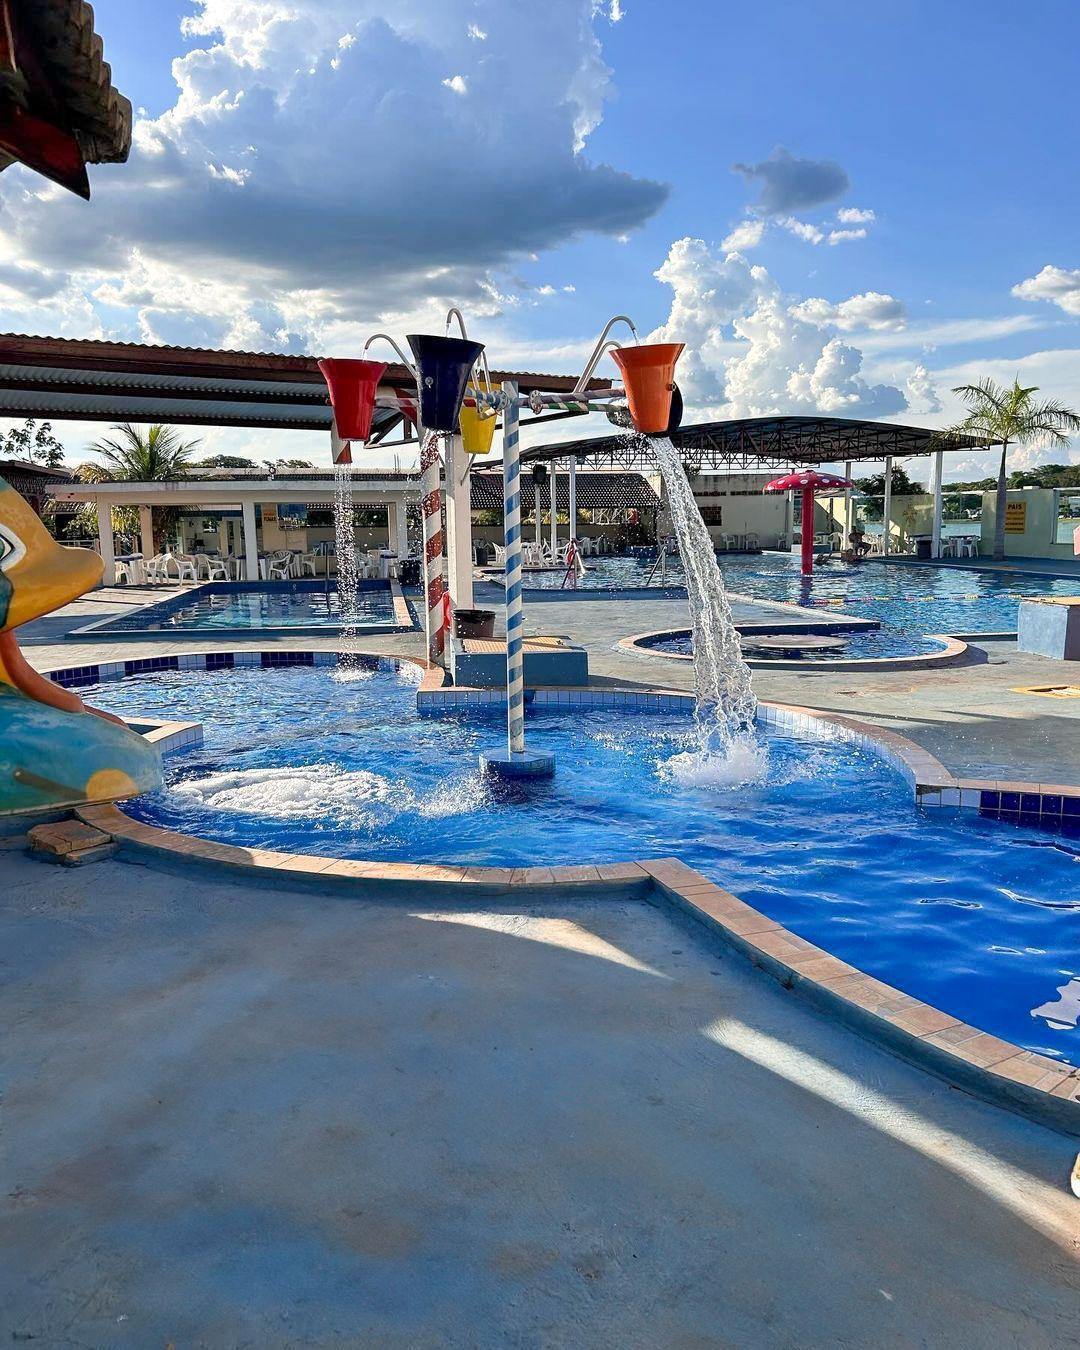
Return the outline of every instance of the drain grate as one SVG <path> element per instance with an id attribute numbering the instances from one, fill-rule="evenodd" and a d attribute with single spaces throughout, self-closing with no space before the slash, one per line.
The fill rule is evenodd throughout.
<path id="1" fill-rule="evenodd" d="M 1080 685 L 1071 684 L 1053 686 L 1031 687 L 1022 687 L 1013 689 L 1014 692 L 1065 699 L 1080 699 Z"/>

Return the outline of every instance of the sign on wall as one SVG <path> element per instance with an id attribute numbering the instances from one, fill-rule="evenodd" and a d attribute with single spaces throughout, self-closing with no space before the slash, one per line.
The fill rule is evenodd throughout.
<path id="1" fill-rule="evenodd" d="M 1006 504 L 1005 517 L 1005 534 L 1026 534 L 1026 522 L 1027 502 L 1011 502 Z"/>

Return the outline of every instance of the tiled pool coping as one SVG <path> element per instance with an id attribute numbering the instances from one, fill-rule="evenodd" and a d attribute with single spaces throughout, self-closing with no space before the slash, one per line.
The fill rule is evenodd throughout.
<path id="1" fill-rule="evenodd" d="M 752 669 L 787 670 L 810 672 L 830 671 L 838 672 L 909 670 L 959 664 L 967 658 L 968 644 L 961 639 L 945 635 L 929 634 L 928 638 L 942 644 L 942 651 L 899 657 L 821 660 L 811 657 L 794 660 L 769 660 L 745 657 L 746 663 Z M 617 644 L 620 649 L 649 658 L 690 662 L 693 655 L 659 650 L 654 644 L 659 641 L 689 635 L 691 629 L 683 627 L 635 634 L 622 639 Z"/>
<path id="2" fill-rule="evenodd" d="M 523 899 L 584 888 L 609 898 L 632 896 L 675 911 L 700 924 L 707 933 L 847 1025 L 924 1068 L 978 1096 L 1080 1136 L 1080 1069 L 1020 1048 L 977 1029 L 874 978 L 803 939 L 675 858 L 605 865 L 509 868 L 393 863 L 291 854 L 221 844 L 135 821 L 111 803 L 80 808 L 78 817 L 112 835 L 127 853 L 167 864 L 240 870 L 263 878 L 288 876 L 289 884 L 361 894 L 382 890 L 395 897 L 446 887 L 445 897 L 467 902 L 500 896 Z M 991 814 L 1023 818 L 1024 787 L 1035 788 L 1040 799 L 1053 798 L 1045 824 L 1066 814 L 1080 819 L 1080 786 L 1044 790 L 1040 785 L 970 783 L 955 778 L 931 755 L 906 738 L 856 718 L 793 705 L 762 704 L 765 723 L 864 744 L 895 765 L 912 785 L 918 803 L 932 808 L 981 809 L 984 792 L 997 799 Z M 692 696 L 677 692 L 577 688 L 533 690 L 537 705 L 608 706 L 660 711 L 691 706 Z M 500 691 L 456 689 L 445 684 L 445 672 L 429 666 L 418 690 L 418 707 L 431 713 L 498 705 Z M 330 664 L 335 653 L 188 653 L 156 660 L 186 663 L 163 668 L 228 669 L 224 656 L 233 655 L 232 665 Z M 158 723 L 151 732 L 166 749 L 192 742 L 200 733 L 192 723 Z M 128 674 L 131 661 L 78 669 L 78 683 Z M 1019 802 L 1015 813 L 1000 798 L 1015 793 Z M 398 663 L 412 659 L 368 657 Z"/>

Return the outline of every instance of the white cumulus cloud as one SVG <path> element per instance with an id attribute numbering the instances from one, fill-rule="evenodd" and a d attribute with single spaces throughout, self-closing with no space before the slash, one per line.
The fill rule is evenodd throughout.
<path id="1" fill-rule="evenodd" d="M 752 265 L 737 251 L 720 257 L 701 239 L 685 238 L 675 242 L 655 276 L 674 291 L 668 319 L 653 336 L 658 339 L 686 341 L 689 350 L 680 365 L 680 386 L 695 415 L 713 418 L 811 412 L 880 418 L 905 410 L 906 397 L 897 386 L 871 383 L 862 373 L 862 351 L 838 337 L 836 322 L 827 323 L 816 313 L 814 323 L 798 315 L 798 305 L 785 295 L 764 267 Z"/>
<path id="2" fill-rule="evenodd" d="M 822 298 L 809 298 L 792 307 L 792 313 L 795 317 L 819 327 L 834 326 L 841 331 L 878 330 L 892 331 L 903 327 L 907 315 L 903 303 L 891 295 L 868 291 L 834 304 Z"/>
<path id="3" fill-rule="evenodd" d="M 765 222 L 761 219 L 748 219 L 737 224 L 722 241 L 721 248 L 726 252 L 745 251 L 758 246 L 761 242 L 765 226 Z"/>
<path id="4" fill-rule="evenodd" d="M 822 230 L 810 223 L 799 220 L 793 217 L 779 217 L 778 222 L 782 227 L 797 237 L 802 239 L 806 242 L 816 245 L 821 243 L 825 236 Z"/>
<path id="5" fill-rule="evenodd" d="M 1069 315 L 1080 316 L 1080 269 L 1065 269 L 1047 264 L 1037 275 L 1012 287 L 1012 294 L 1022 299 L 1031 301 L 1044 300 L 1052 302 Z"/>
<path id="6" fill-rule="evenodd" d="M 196 0 L 196 12 L 182 21 L 189 48 L 173 62 L 176 98 L 160 116 L 138 119 L 130 163 L 94 170 L 91 208 L 16 167 L 0 178 L 0 262 L 9 288 L 25 280 L 16 308 L 57 331 L 59 302 L 34 297 L 45 277 L 54 295 L 77 296 L 118 335 L 218 344 L 244 335 L 282 350 L 349 343 L 369 327 L 436 313 L 451 300 L 488 315 L 498 312 L 514 264 L 591 232 L 625 238 L 666 200 L 666 186 L 591 159 L 583 147 L 602 115 L 612 76 L 602 58 L 592 0 L 549 0 L 544 6 L 489 6 L 480 29 L 474 0 L 259 0 Z"/>
<path id="7" fill-rule="evenodd" d="M 829 245 L 836 245 L 840 243 L 863 239 L 867 237 L 867 229 L 861 228 L 833 230 L 829 232 L 828 239 Z"/>
<path id="8" fill-rule="evenodd" d="M 871 209 L 864 209 L 852 207 L 839 208 L 836 214 L 836 218 L 841 224 L 850 225 L 866 224 L 875 221 L 876 217 L 875 212 Z"/>

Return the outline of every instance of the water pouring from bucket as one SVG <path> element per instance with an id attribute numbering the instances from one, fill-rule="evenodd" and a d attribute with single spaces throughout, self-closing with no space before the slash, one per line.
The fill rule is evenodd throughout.
<path id="1" fill-rule="evenodd" d="M 664 765 L 665 772 L 687 785 L 731 787 L 763 779 L 766 769 L 765 752 L 755 732 L 756 702 L 709 531 L 704 524 L 672 435 L 681 423 L 682 401 L 673 374 L 685 345 L 680 343 L 640 343 L 631 320 L 619 315 L 606 326 L 574 391 L 579 396 L 603 354 L 609 350 L 623 377 L 627 405 L 610 409 L 609 418 L 647 438 L 663 478 L 668 506 L 684 566 L 692 630 L 695 685 L 695 734 L 689 747 Z M 628 323 L 636 345 L 624 347 L 607 337 L 618 321 Z"/>

